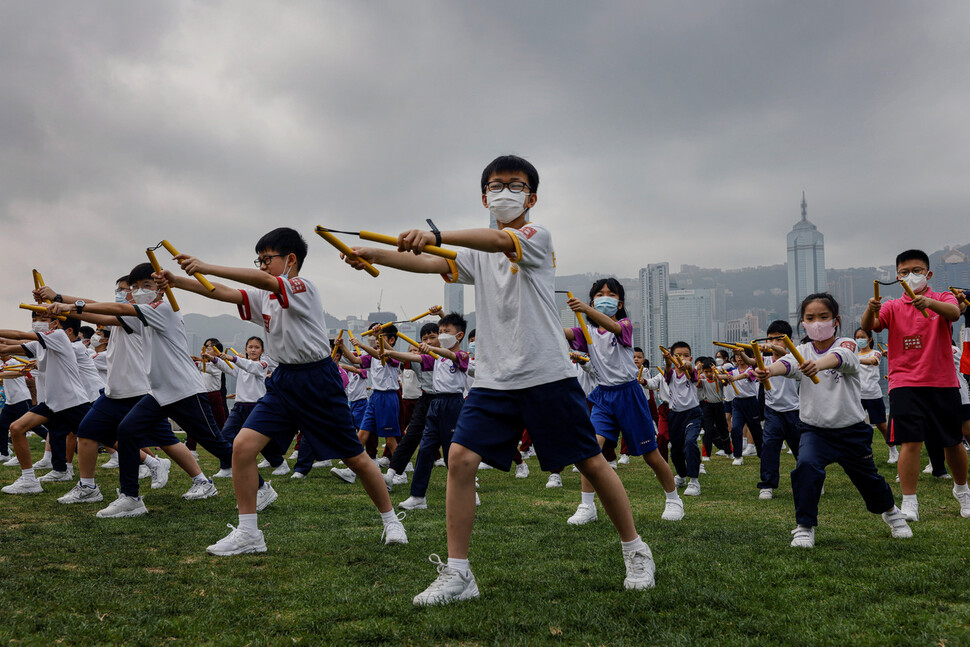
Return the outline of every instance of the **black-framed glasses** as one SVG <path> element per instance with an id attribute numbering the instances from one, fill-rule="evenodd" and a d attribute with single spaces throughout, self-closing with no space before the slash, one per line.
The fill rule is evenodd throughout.
<path id="1" fill-rule="evenodd" d="M 286 255 L 278 254 L 269 254 L 258 258 L 253 261 L 255 267 L 259 268 L 265 265 L 269 265 L 271 263 L 272 259 L 277 257 L 282 258 Z"/>
<path id="2" fill-rule="evenodd" d="M 486 190 L 491 193 L 496 193 L 501 192 L 504 188 L 508 188 L 511 193 L 521 193 L 527 188 L 531 191 L 531 186 L 524 182 L 519 181 L 507 182 L 494 181 L 487 183 Z"/>

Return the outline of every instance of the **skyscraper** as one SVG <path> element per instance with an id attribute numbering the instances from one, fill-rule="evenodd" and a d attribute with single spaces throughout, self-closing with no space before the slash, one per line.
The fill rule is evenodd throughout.
<path id="1" fill-rule="evenodd" d="M 642 335 L 644 342 L 644 349 L 646 357 L 650 359 L 652 365 L 659 365 L 660 358 L 659 345 L 668 346 L 667 306 L 669 287 L 669 266 L 667 262 L 650 264 L 645 268 L 641 268 L 639 274 L 641 306 Z"/>
<path id="2" fill-rule="evenodd" d="M 690 289 L 688 290 L 669 290 L 667 300 L 667 313 L 669 342 L 684 341 L 690 344 L 693 358 L 713 355 L 713 311 L 714 289 Z"/>
<path id="3" fill-rule="evenodd" d="M 793 327 L 797 327 L 799 307 L 803 299 L 810 294 L 827 290 L 824 263 L 824 236 L 819 232 L 814 224 L 807 220 L 807 205 L 803 191 L 801 206 L 801 220 L 796 223 L 787 237 L 787 253 L 789 322 Z"/>
<path id="4" fill-rule="evenodd" d="M 444 287 L 444 296 L 443 309 L 445 313 L 457 312 L 464 315 L 463 290 L 465 285 L 457 283 L 446 283 Z"/>

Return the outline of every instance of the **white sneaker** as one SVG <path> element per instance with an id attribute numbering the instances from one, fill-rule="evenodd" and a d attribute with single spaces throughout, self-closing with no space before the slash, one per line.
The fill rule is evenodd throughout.
<path id="1" fill-rule="evenodd" d="M 51 457 L 48 456 L 43 458 L 39 461 L 33 465 L 35 470 L 40 469 L 52 469 L 52 462 Z"/>
<path id="2" fill-rule="evenodd" d="M 28 479 L 21 475 L 15 482 L 2 488 L 1 492 L 8 494 L 21 494 L 40 493 L 44 491 L 37 478 Z"/>
<path id="3" fill-rule="evenodd" d="M 489 465 L 483 461 L 479 465 L 478 470 L 489 470 L 494 468 L 490 465 Z"/>
<path id="4" fill-rule="evenodd" d="M 927 474 L 932 474 L 933 470 L 933 467 L 931 463 L 928 463 L 926 467 L 922 470 L 922 473 Z"/>
<path id="5" fill-rule="evenodd" d="M 278 493 L 271 487 L 271 481 L 264 481 L 263 486 L 257 489 L 257 498 L 256 511 L 260 512 L 264 510 L 278 498 Z"/>
<path id="6" fill-rule="evenodd" d="M 910 528 L 904 515 L 898 508 L 894 508 L 893 510 L 887 513 L 883 513 L 882 517 L 884 521 L 891 529 L 891 536 L 894 538 L 913 538 L 913 533 L 911 528 Z"/>
<path id="7" fill-rule="evenodd" d="M 572 473 L 580 473 L 580 471 L 578 467 L 574 465 L 572 469 Z"/>
<path id="8" fill-rule="evenodd" d="M 386 468 L 389 466 L 390 458 L 386 456 L 382 456 L 377 459 L 377 463 L 380 468 Z"/>
<path id="9" fill-rule="evenodd" d="M 707 474 L 705 466 L 704 466 L 702 462 L 699 466 L 699 474 Z"/>
<path id="10" fill-rule="evenodd" d="M 155 469 L 151 470 L 151 489 L 160 489 L 165 487 L 169 479 L 171 464 L 171 460 L 166 458 L 161 459 L 157 459 L 158 463 Z"/>
<path id="11" fill-rule="evenodd" d="M 621 455 L 618 459 L 618 464 L 623 464 L 625 465 L 630 463 L 630 456 L 626 454 L 621 454 Z"/>
<path id="12" fill-rule="evenodd" d="M 290 456 L 289 455 L 289 460 L 297 460 L 299 456 L 299 450 L 294 450 Z"/>
<path id="13" fill-rule="evenodd" d="M 385 481 L 388 492 L 392 492 L 392 490 L 394 483 L 394 478 L 396 473 L 393 469 L 388 469 L 386 473 L 383 474 L 384 481 Z"/>
<path id="14" fill-rule="evenodd" d="M 413 472 L 413 464 L 409 461 L 407 465 L 406 465 L 404 473 L 407 474 L 405 473 Z"/>
<path id="15" fill-rule="evenodd" d="M 890 446 L 889 451 L 889 456 L 887 460 L 887 464 L 897 464 L 899 455 L 898 450 L 896 446 Z"/>
<path id="16" fill-rule="evenodd" d="M 446 467 L 446 464 L 443 458 L 439 458 L 434 462 L 433 466 L 436 467 Z"/>
<path id="17" fill-rule="evenodd" d="M 311 468 L 326 468 L 332 466 L 332 461 L 329 459 L 326 460 L 316 461 L 312 464 Z"/>
<path id="18" fill-rule="evenodd" d="M 148 467 L 144 464 L 139 464 L 138 478 L 139 480 L 151 478 L 151 472 Z"/>
<path id="19" fill-rule="evenodd" d="M 73 480 L 74 475 L 72 466 L 68 465 L 65 471 L 59 471 L 53 470 L 37 479 L 41 482 L 67 482 Z"/>
<path id="20" fill-rule="evenodd" d="M 107 461 L 100 467 L 107 469 L 119 469 L 119 455 L 116 451 L 115 453 L 111 454 L 108 461 Z"/>
<path id="21" fill-rule="evenodd" d="M 3 463 L 4 466 L 15 467 L 20 467 L 19 459 L 16 455 L 12 455 L 7 461 Z"/>
<path id="22" fill-rule="evenodd" d="M 684 487 L 687 483 L 687 477 L 682 477 L 678 475 L 674 475 L 675 488 L 679 488 Z"/>
<path id="23" fill-rule="evenodd" d="M 952 479 L 952 476 L 948 473 L 945 472 L 942 474 L 934 477 L 941 480 L 947 480 Z"/>
<path id="24" fill-rule="evenodd" d="M 453 602 L 477 598 L 480 594 L 474 577 L 470 570 L 462 573 L 448 566 L 446 562 L 442 562 L 438 554 L 432 554 L 429 558 L 430 562 L 436 566 L 438 575 L 435 581 L 421 593 L 413 599 L 414 606 L 430 606 L 447 604 Z"/>
<path id="25" fill-rule="evenodd" d="M 701 459 L 702 462 L 708 462 L 710 461 L 710 457 L 708 456 L 702 456 Z"/>
<path id="26" fill-rule="evenodd" d="M 773 489 L 769 488 L 762 488 L 759 492 L 759 500 L 768 500 L 773 499 Z"/>
<path id="27" fill-rule="evenodd" d="M 732 462 L 733 467 L 734 466 L 739 466 L 743 465 L 744 460 L 743 457 L 738 457 L 740 458 L 735 458 Z"/>
<path id="28" fill-rule="evenodd" d="M 96 517 L 101 518 L 121 518 L 141 516 L 148 512 L 141 497 L 133 497 L 122 494 L 120 490 L 116 490 L 118 498 L 107 506 L 96 513 Z"/>
<path id="29" fill-rule="evenodd" d="M 715 452 L 715 456 L 718 456 L 729 457 L 729 455 L 726 451 L 722 450 L 719 450 Z"/>
<path id="30" fill-rule="evenodd" d="M 623 555 L 626 568 L 626 576 L 624 580 L 624 588 L 629 589 L 646 589 L 655 587 L 655 566 L 651 551 L 647 545 L 643 549 L 636 551 L 624 552 Z"/>
<path id="31" fill-rule="evenodd" d="M 190 452 L 192 455 L 196 460 L 197 462 L 199 459 L 199 455 L 197 450 L 190 450 Z"/>
<path id="32" fill-rule="evenodd" d="M 562 488 L 562 482 L 560 474 L 554 473 L 549 476 L 545 488 Z"/>
<path id="33" fill-rule="evenodd" d="M 742 451 L 742 456 L 753 456 L 757 455 L 757 451 L 756 446 L 752 444 L 748 444 Z"/>
<path id="34" fill-rule="evenodd" d="M 83 487 L 80 482 L 70 491 L 56 500 L 60 503 L 65 504 L 101 502 L 104 499 L 99 488 L 96 484 L 95 488 Z"/>
<path id="35" fill-rule="evenodd" d="M 306 474 L 296 471 L 294 471 L 291 476 L 290 478 L 293 479 L 304 479 L 306 478 Z"/>
<path id="36" fill-rule="evenodd" d="M 406 532 L 402 522 L 406 515 L 406 512 L 400 512 L 396 519 L 384 526 L 382 537 L 385 545 L 398 544 L 408 544 L 408 540 Z"/>
<path id="37" fill-rule="evenodd" d="M 666 499 L 664 511 L 661 517 L 662 519 L 668 521 L 678 521 L 683 519 L 685 513 L 683 501 L 680 499 Z"/>
<path id="38" fill-rule="evenodd" d="M 571 525 L 582 525 L 599 520 L 595 504 L 590 504 L 580 503 L 576 511 L 566 522 Z"/>
<path id="39" fill-rule="evenodd" d="M 524 461 L 516 466 L 515 474 L 515 478 L 523 479 L 528 477 L 530 472 L 528 465 Z"/>
<path id="40" fill-rule="evenodd" d="M 423 509 L 427 509 L 427 504 L 426 497 L 421 497 L 409 496 L 409 498 L 398 504 L 399 508 L 406 510 Z"/>
<path id="41" fill-rule="evenodd" d="M 265 458 L 257 464 L 257 469 L 262 469 L 272 467 L 268 459 Z"/>
<path id="42" fill-rule="evenodd" d="M 193 483 L 189 490 L 182 495 L 182 498 L 186 500 L 200 500 L 210 498 L 215 496 L 219 493 L 217 489 L 210 479 L 203 483 Z"/>
<path id="43" fill-rule="evenodd" d="M 260 529 L 253 532 L 243 530 L 227 524 L 231 531 L 228 535 L 216 543 L 207 547 L 206 552 L 212 555 L 225 556 L 254 553 L 262 553 L 267 551 L 263 533 Z"/>
<path id="44" fill-rule="evenodd" d="M 615 459 L 614 461 L 608 462 L 609 466 L 614 470 L 617 470 L 617 462 Z"/>
<path id="45" fill-rule="evenodd" d="M 288 474 L 291 470 L 291 469 L 287 462 L 284 460 L 281 464 L 274 469 L 272 473 L 274 475 L 282 476 Z"/>
<path id="46" fill-rule="evenodd" d="M 232 478 L 232 467 L 228 468 L 222 468 L 213 474 L 211 478 Z"/>
<path id="47" fill-rule="evenodd" d="M 815 539 L 815 527 L 808 527 L 799 525 L 795 529 L 791 531 L 793 538 L 790 545 L 797 548 L 813 548 Z"/>
<path id="48" fill-rule="evenodd" d="M 911 502 L 909 501 L 903 501 L 899 508 L 901 513 L 906 521 L 910 521 L 914 522 L 919 521 L 918 505 L 918 501 Z"/>
<path id="49" fill-rule="evenodd" d="M 686 487 L 683 494 L 686 496 L 699 496 L 701 493 L 701 488 L 698 479 L 691 479 L 690 483 Z"/>
<path id="50" fill-rule="evenodd" d="M 398 474 L 393 477 L 393 485 L 406 485 L 408 482 L 408 477 L 406 472 L 403 474 Z"/>
<path id="51" fill-rule="evenodd" d="M 478 493 L 477 491 L 475 497 L 475 501 L 476 507 L 477 507 L 481 505 L 481 501 Z"/>
<path id="52" fill-rule="evenodd" d="M 953 493 L 954 497 L 959 501 L 961 509 L 961 516 L 964 518 L 970 518 L 970 491 L 957 492 L 954 488 Z"/>
<path id="53" fill-rule="evenodd" d="M 356 475 L 351 469 L 347 468 L 331 468 L 331 474 L 344 481 L 351 484 L 355 483 L 356 479 Z"/>

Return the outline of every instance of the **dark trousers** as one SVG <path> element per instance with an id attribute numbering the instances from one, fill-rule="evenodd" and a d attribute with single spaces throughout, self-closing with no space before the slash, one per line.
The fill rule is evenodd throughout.
<path id="1" fill-rule="evenodd" d="M 799 428 L 800 423 L 798 410 L 783 412 L 778 412 L 766 406 L 765 411 L 765 422 L 760 464 L 761 481 L 756 485 L 760 489 L 777 489 L 779 485 L 779 471 L 781 447 L 783 442 L 787 443 L 797 461 L 799 454 L 800 433 Z"/>
<path id="2" fill-rule="evenodd" d="M 76 434 L 81 422 L 92 406 L 88 402 L 52 414 L 47 425 L 49 432 L 49 440 L 51 448 L 51 461 L 53 471 L 62 472 L 68 468 L 66 457 L 67 439 L 72 434 Z"/>
<path id="3" fill-rule="evenodd" d="M 10 424 L 14 422 L 28 412 L 31 404 L 30 399 L 13 404 L 5 404 L 0 411 L 0 454 L 7 455 L 9 440 L 10 442 L 9 428 Z"/>
<path id="4" fill-rule="evenodd" d="M 730 454 L 731 448 L 730 435 L 727 424 L 723 403 L 717 403 L 701 402 L 702 418 L 702 425 L 705 431 L 703 443 L 706 455 L 711 456 L 712 445 Z"/>
<path id="5" fill-rule="evenodd" d="M 423 431 L 410 489 L 410 495 L 417 497 L 425 497 L 438 450 L 440 449 L 447 466 L 448 460 L 448 453 L 456 424 L 464 402 L 463 393 L 438 394 L 428 408 L 425 427 Z"/>
<path id="6" fill-rule="evenodd" d="M 873 461 L 871 445 L 873 428 L 863 422 L 849 427 L 837 429 L 823 429 L 800 423 L 799 427 L 801 432 L 798 461 L 791 475 L 797 525 L 813 527 L 817 525 L 818 503 L 825 478 L 825 468 L 835 461 L 840 465 L 861 494 L 869 511 L 878 514 L 894 508 L 894 498 L 890 487 L 879 473 Z"/>
<path id="7" fill-rule="evenodd" d="M 422 392 L 413 409 L 408 426 L 393 453 L 389 465 L 389 469 L 393 469 L 397 475 L 404 473 L 406 466 L 421 443 L 430 405 L 436 394 Z"/>
<path id="8" fill-rule="evenodd" d="M 757 397 L 736 397 L 732 402 L 732 428 L 731 435 L 735 458 L 741 458 L 743 447 L 743 428 L 746 423 L 752 436 L 758 455 L 761 456 L 762 444 L 762 429 L 760 421 L 760 407 Z"/>
<path id="9" fill-rule="evenodd" d="M 671 410 L 668 414 L 668 430 L 671 446 L 671 457 L 678 476 L 695 478 L 699 475 L 700 459 L 700 452 L 697 445 L 697 441 L 701 430 L 703 416 L 699 406 L 689 410 L 680 412 Z"/>

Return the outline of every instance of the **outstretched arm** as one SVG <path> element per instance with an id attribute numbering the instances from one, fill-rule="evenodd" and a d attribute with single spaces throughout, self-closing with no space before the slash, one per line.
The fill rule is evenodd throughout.
<path id="1" fill-rule="evenodd" d="M 213 283 L 215 290 L 210 292 L 206 289 L 194 278 L 178 276 L 167 270 L 153 275 L 159 288 L 174 287 L 201 295 L 212 299 L 235 304 L 242 304 L 243 298 L 240 291 L 220 283 Z M 278 292 L 278 283 L 274 278 L 273 286 L 269 291 Z"/>
<path id="2" fill-rule="evenodd" d="M 440 257 L 428 255 L 417 255 L 404 253 L 391 249 L 382 249 L 363 247 L 353 247 L 352 249 L 357 258 L 346 257 L 341 255 L 345 262 L 356 269 L 361 270 L 366 266 L 359 261 L 362 259 L 372 264 L 377 264 L 413 273 L 442 274 L 450 272 L 451 268 L 447 260 Z"/>
<path id="3" fill-rule="evenodd" d="M 279 291 L 278 278 L 261 270 L 223 266 L 206 263 L 195 257 L 183 253 L 174 258 L 179 262 L 181 268 L 190 276 L 195 273 L 207 274 L 238 282 L 259 289 L 275 293 Z M 220 300 L 229 300 L 213 295 L 220 290 L 211 293 L 203 289 L 203 295 Z M 236 303 L 241 303 L 241 295 L 238 295 L 239 301 L 232 301 Z"/>

